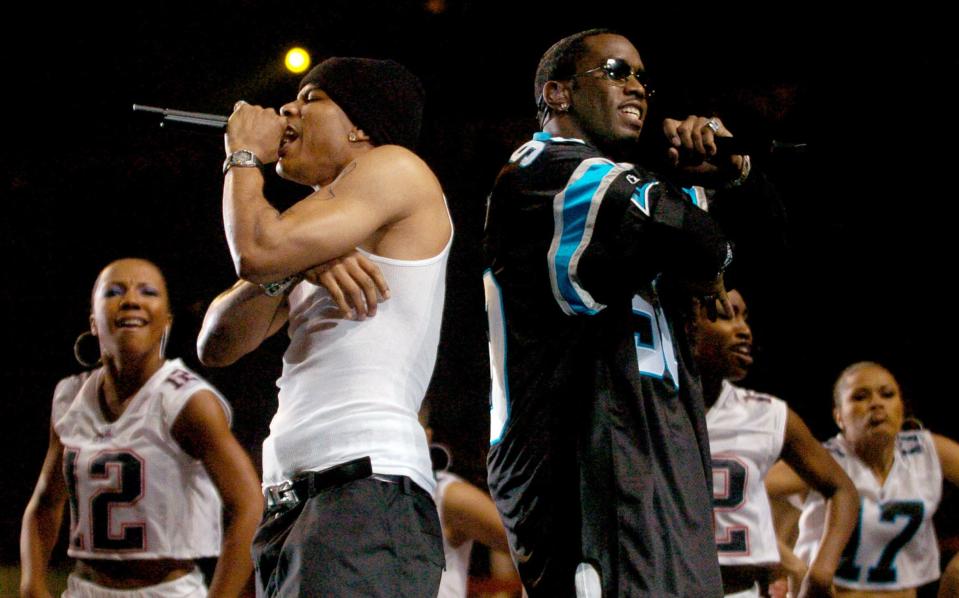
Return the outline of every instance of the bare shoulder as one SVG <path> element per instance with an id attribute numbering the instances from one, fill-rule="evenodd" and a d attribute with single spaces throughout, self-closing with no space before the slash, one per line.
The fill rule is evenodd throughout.
<path id="1" fill-rule="evenodd" d="M 382 215 L 384 209 L 391 214 L 389 220 L 363 247 L 377 255 L 400 259 L 424 259 L 436 256 L 447 246 L 452 234 L 452 226 L 441 185 L 429 166 L 413 152 L 401 146 L 385 145 L 374 148 L 356 159 L 354 172 L 342 177 L 342 193 L 361 195 Z"/>
<path id="2" fill-rule="evenodd" d="M 384 145 L 375 148 L 356 159 L 356 173 L 375 179 L 378 184 L 385 185 L 393 192 L 428 198 L 442 199 L 442 190 L 438 179 L 425 161 L 409 149 L 395 145 Z"/>
<path id="3" fill-rule="evenodd" d="M 953 484 L 959 485 L 959 443 L 948 437 L 935 433 L 931 433 L 931 437 L 937 454 L 944 477 Z"/>
<path id="4" fill-rule="evenodd" d="M 384 145 L 375 147 L 373 149 L 361 156 L 358 160 L 368 160 L 372 162 L 388 164 L 396 168 L 413 172 L 425 171 L 432 175 L 432 171 L 423 159 L 419 157 L 416 153 L 402 146 L 396 145 Z"/>
<path id="5" fill-rule="evenodd" d="M 192 395 L 174 421 L 171 431 L 173 437 L 187 454 L 195 458 L 202 458 L 220 439 L 231 435 L 229 427 L 229 416 L 219 398 L 212 392 L 202 388 Z"/>
<path id="6" fill-rule="evenodd" d="M 947 449 L 955 447 L 959 445 L 955 440 L 946 436 L 937 433 L 929 432 L 933 442 L 937 449 L 941 449 L 942 448 Z"/>
<path id="7" fill-rule="evenodd" d="M 218 396 L 208 389 L 200 389 L 192 394 L 177 419 L 182 419 L 193 422 L 193 424 L 209 430 L 225 428 L 229 430 L 230 420 L 230 414 L 228 408 Z"/>

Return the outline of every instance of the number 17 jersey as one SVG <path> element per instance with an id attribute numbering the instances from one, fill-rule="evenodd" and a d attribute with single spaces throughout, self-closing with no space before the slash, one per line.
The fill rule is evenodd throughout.
<path id="1" fill-rule="evenodd" d="M 854 483 L 860 495 L 861 507 L 858 523 L 844 551 L 835 575 L 835 585 L 843 587 L 864 590 L 888 590 L 914 588 L 939 578 L 939 552 L 932 519 L 941 498 L 943 477 L 940 463 L 931 434 L 927 430 L 899 432 L 896 441 L 893 465 L 882 485 L 872 472 L 856 455 L 842 436 L 837 434 L 824 445 Z M 805 502 L 799 524 L 800 530 L 795 549 L 796 554 L 808 563 L 817 553 L 826 514 L 823 496 L 811 490 Z"/>
<path id="2" fill-rule="evenodd" d="M 96 370 L 83 381 L 78 375 L 61 381 L 54 394 L 52 417 L 54 429 L 63 445 L 63 472 L 69 494 L 71 528 L 68 554 L 74 558 L 97 559 L 150 559 L 157 558 L 190 559 L 219 555 L 221 539 L 221 500 L 202 463 L 184 452 L 171 434 L 172 424 L 190 398 L 200 390 L 209 390 L 218 397 L 229 419 L 230 411 L 226 402 L 209 384 L 176 359 L 165 363 L 136 394 L 120 417 L 112 422 L 104 418 L 98 397 L 102 371 Z"/>

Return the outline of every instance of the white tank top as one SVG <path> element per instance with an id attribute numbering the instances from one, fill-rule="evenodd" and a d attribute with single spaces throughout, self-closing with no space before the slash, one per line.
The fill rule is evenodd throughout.
<path id="1" fill-rule="evenodd" d="M 884 483 L 880 485 L 874 474 L 855 454 L 842 436 L 837 434 L 824 445 L 854 483 L 860 495 L 861 505 L 859 522 L 847 546 L 833 580 L 837 586 L 862 590 L 896 590 L 916 587 L 939 578 L 939 551 L 932 519 L 942 495 L 942 475 L 941 466 L 931 434 L 926 430 L 898 433 L 893 465 Z M 825 520 L 825 503 L 821 495 L 811 490 L 803 506 L 795 552 L 808 564 L 817 554 Z"/>
<path id="2" fill-rule="evenodd" d="M 785 402 L 774 397 L 740 388 L 724 381 L 719 399 L 707 412 L 706 418 L 713 464 L 715 536 L 720 565 L 771 565 L 779 562 L 780 558 L 770 505 L 764 484 L 765 475 L 779 457 L 784 442 L 788 410 Z"/>
<path id="3" fill-rule="evenodd" d="M 95 371 L 77 388 L 84 375 L 63 379 L 54 393 L 53 426 L 64 447 L 63 470 L 69 493 L 71 529 L 68 553 L 73 558 L 115 559 L 141 559 L 160 558 L 191 559 L 219 555 L 221 540 L 221 500 L 202 463 L 184 452 L 171 434 L 172 424 L 190 398 L 199 391 L 208 390 L 218 397 L 229 420 L 231 416 L 230 407 L 214 388 L 178 360 L 166 362 L 135 395 L 122 415 L 112 423 L 103 417 L 98 398 L 102 370 Z"/>
<path id="4" fill-rule="evenodd" d="M 468 573 L 473 540 L 468 540 L 455 547 L 449 543 L 444 528 L 443 543 L 446 565 L 442 578 L 437 598 L 467 598 Z M 438 509 L 440 521 L 443 522 L 444 512 L 444 500 L 446 491 L 450 484 L 463 481 L 459 476 L 443 471 L 437 471 L 436 476 L 436 487 L 434 498 Z"/>
<path id="5" fill-rule="evenodd" d="M 434 482 L 425 432 L 418 421 L 418 411 L 430 380 L 436 357 L 444 303 L 446 266 L 453 235 L 439 255 L 423 260 L 401 260 L 382 257 L 358 250 L 379 267 L 390 286 L 391 298 L 377 306 L 376 316 L 362 321 L 340 320 L 336 306 L 325 288 L 302 281 L 290 294 L 289 334 L 291 342 L 283 358 L 283 372 L 278 381 L 279 405 L 263 447 L 264 485 L 271 485 L 293 478 L 300 472 L 320 470 L 369 455 L 374 473 L 404 475 L 432 494 Z"/>

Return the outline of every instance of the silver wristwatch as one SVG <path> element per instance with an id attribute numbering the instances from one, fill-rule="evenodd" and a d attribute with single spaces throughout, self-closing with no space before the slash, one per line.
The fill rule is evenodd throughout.
<path id="1" fill-rule="evenodd" d="M 240 149 L 229 154 L 223 164 L 223 172 L 224 176 L 233 166 L 242 167 L 252 167 L 261 168 L 263 164 L 252 151 L 245 149 Z"/>

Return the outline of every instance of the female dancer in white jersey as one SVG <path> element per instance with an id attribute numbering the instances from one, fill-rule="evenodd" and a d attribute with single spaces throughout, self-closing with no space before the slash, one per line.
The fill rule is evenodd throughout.
<path id="1" fill-rule="evenodd" d="M 847 545 L 835 577 L 838 595 L 846 598 L 872 596 L 887 598 L 914 598 L 917 588 L 940 577 L 939 552 L 932 520 L 941 496 L 943 479 L 959 485 L 959 444 L 948 438 L 922 430 L 903 431 L 904 407 L 898 382 L 886 368 L 873 362 L 859 362 L 845 369 L 835 383 L 833 415 L 841 432 L 824 444 L 855 483 L 861 498 L 861 511 L 857 526 Z M 795 552 L 806 562 L 819 551 L 818 537 L 824 513 L 821 495 L 813 491 L 784 464 L 777 464 L 766 479 L 770 494 L 785 495 L 799 493 L 803 501 Z"/>
<path id="2" fill-rule="evenodd" d="M 812 435 L 802 420 L 780 399 L 733 385 L 745 377 L 752 362 L 752 334 L 747 319 L 746 305 L 740 293 L 732 289 L 728 294 L 731 313 L 720 312 L 714 320 L 707 318 L 705 310 L 699 309 L 693 328 L 693 350 L 701 375 L 707 411 L 706 418 L 713 464 L 715 533 L 725 595 L 738 598 L 758 597 L 771 569 L 781 561 L 769 502 L 762 479 L 780 457 L 803 473 L 803 478 L 829 499 L 831 512 L 822 541 L 826 547 L 806 575 L 799 591 L 801 597 L 827 595 L 843 547 L 855 524 L 858 502 L 854 485 Z"/>
<path id="3" fill-rule="evenodd" d="M 491 556 L 497 553 L 508 558 L 509 546 L 504 526 L 489 494 L 447 470 L 452 457 L 444 445 L 433 444 L 433 430 L 429 424 L 430 406 L 425 401 L 419 412 L 420 423 L 425 429 L 430 448 L 436 485 L 433 496 L 440 519 L 443 536 L 443 545 L 446 562 L 437 598 L 467 598 L 468 576 L 472 548 L 475 540 L 492 549 Z M 506 579 L 520 583 L 513 569 Z"/>
<path id="4" fill-rule="evenodd" d="M 155 265 L 141 259 L 122 259 L 109 264 L 100 274 L 94 286 L 89 329 L 98 342 L 103 366 L 89 373 L 64 379 L 55 389 L 48 451 L 34 492 L 25 512 L 21 533 L 21 596 L 49 597 L 46 581 L 47 565 L 58 536 L 65 504 L 69 504 L 71 519 L 69 554 L 77 560 L 64 597 L 150 598 L 172 596 L 205 596 L 207 591 L 195 559 L 220 555 L 208 593 L 216 596 L 238 596 L 244 591 L 252 570 L 250 543 L 263 506 L 255 469 L 229 429 L 229 407 L 216 390 L 177 360 L 166 360 L 163 351 L 172 320 L 164 278 Z M 221 531 L 221 501 L 225 528 Z"/>

